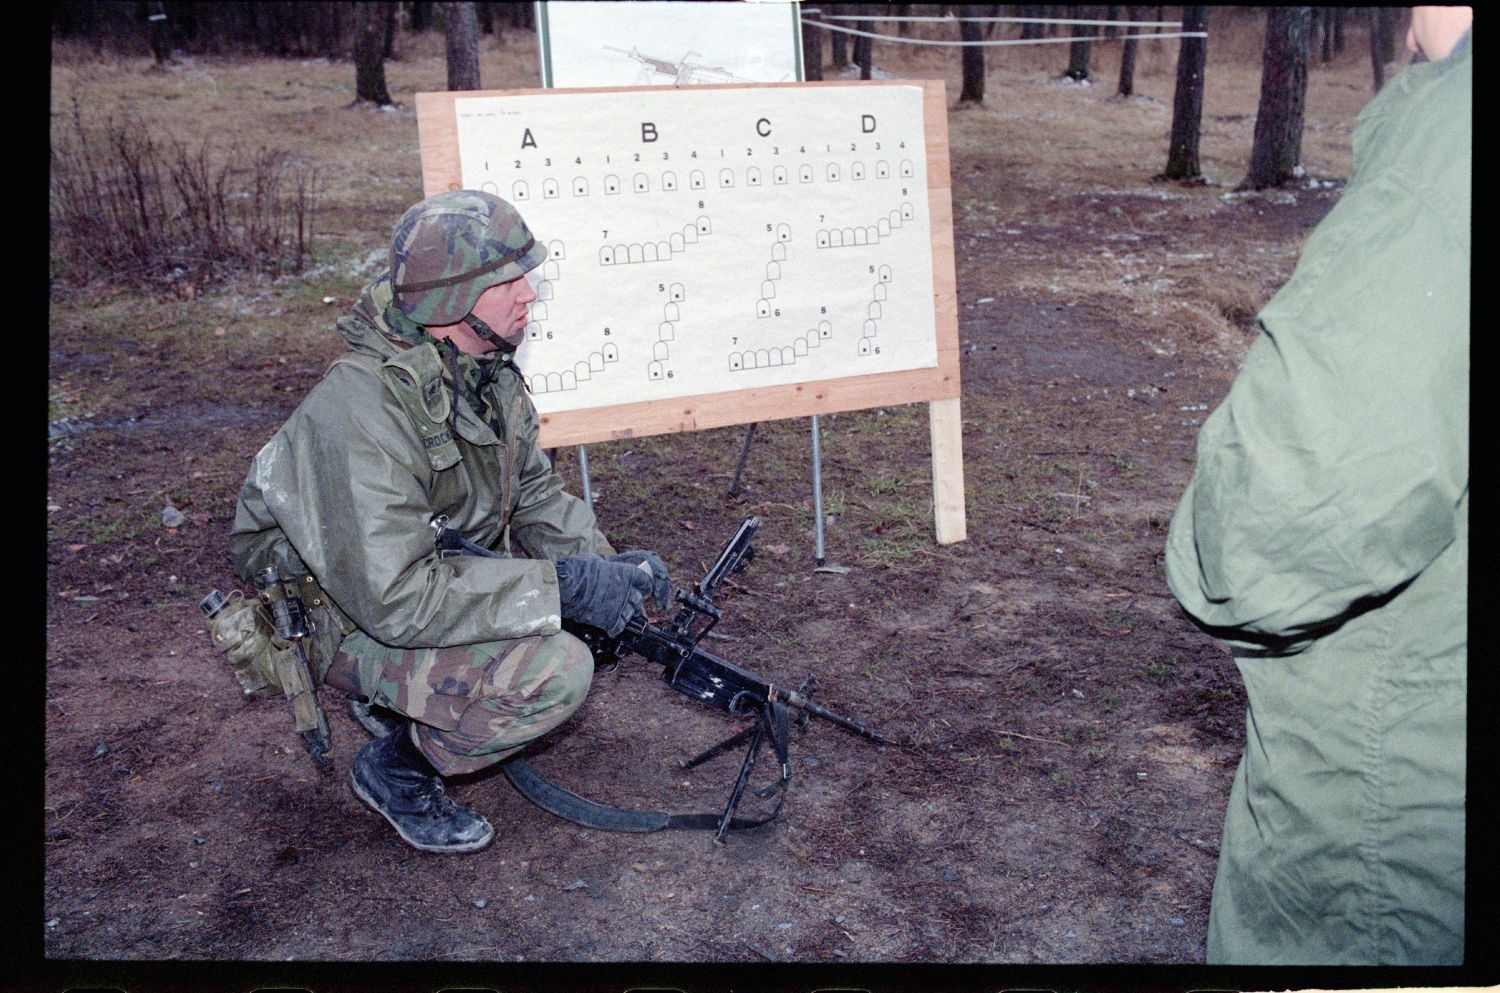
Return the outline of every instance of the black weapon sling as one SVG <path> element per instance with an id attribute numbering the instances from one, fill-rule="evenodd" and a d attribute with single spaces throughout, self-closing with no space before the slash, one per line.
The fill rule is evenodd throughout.
<path id="1" fill-rule="evenodd" d="M 506 777 L 517 790 L 542 809 L 582 826 L 612 832 L 647 833 L 668 829 L 715 830 L 720 837 L 727 830 L 742 830 L 767 824 L 779 814 L 789 780 L 786 738 L 789 727 L 787 708 L 780 704 L 770 704 L 776 713 L 768 726 L 764 716 L 752 731 L 767 727 L 784 774 L 776 782 L 755 794 L 763 799 L 777 794 L 775 807 L 766 816 L 753 818 L 733 817 L 725 823 L 724 815 L 709 813 L 670 814 L 664 811 L 645 811 L 613 807 L 588 800 L 546 779 L 520 756 L 503 761 L 501 768 Z M 747 767 L 742 772 L 736 791 L 727 808 L 733 809 L 750 771 Z M 754 752 L 746 760 L 746 766 L 753 765 Z M 689 760 L 682 763 L 686 768 L 695 762 Z M 736 736 L 731 742 L 737 743 L 742 737 Z"/>

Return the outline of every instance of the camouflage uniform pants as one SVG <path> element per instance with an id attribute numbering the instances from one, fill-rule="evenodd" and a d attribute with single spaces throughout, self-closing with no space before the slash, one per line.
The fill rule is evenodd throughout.
<path id="1" fill-rule="evenodd" d="M 445 776 L 473 773 L 495 764 L 566 720 L 581 705 L 591 684 L 594 666 L 588 647 L 568 633 L 443 648 L 400 649 L 383 645 L 357 630 L 344 639 L 325 680 L 337 689 L 362 695 L 373 704 L 392 709 L 413 719 L 413 737 L 422 754 Z"/>

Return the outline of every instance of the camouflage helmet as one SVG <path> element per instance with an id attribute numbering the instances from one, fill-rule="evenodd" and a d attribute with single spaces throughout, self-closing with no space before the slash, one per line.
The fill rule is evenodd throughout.
<path id="1" fill-rule="evenodd" d="M 547 256 L 547 248 L 536 240 L 514 206 L 492 194 L 472 189 L 435 194 L 408 209 L 396 226 L 390 252 L 390 268 L 395 304 L 410 320 L 427 327 L 455 324 L 469 315 L 480 295 L 489 287 L 516 279 L 540 264 Z"/>

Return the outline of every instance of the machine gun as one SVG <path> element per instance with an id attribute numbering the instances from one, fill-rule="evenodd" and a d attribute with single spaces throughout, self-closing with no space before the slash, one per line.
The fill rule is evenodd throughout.
<path id="1" fill-rule="evenodd" d="M 755 724 L 680 764 L 689 769 L 749 739 L 749 746 L 714 839 L 718 841 L 729 827 L 762 745 L 769 740 L 781 761 L 781 780 L 774 789 L 784 790 L 790 779 L 784 706 L 827 721 L 879 744 L 891 744 L 873 730 L 810 701 L 806 695 L 815 683 L 811 676 L 796 690 L 778 686 L 699 647 L 699 643 L 723 616 L 712 600 L 726 577 L 744 568 L 754 557 L 751 541 L 761 521 L 749 515 L 705 575 L 692 589 L 679 589 L 675 597 L 680 606 L 669 624 L 659 627 L 649 623 L 638 613 L 618 636 L 611 637 L 596 629 L 565 624 L 592 649 L 597 662 L 616 665 L 625 655 L 636 654 L 663 667 L 662 678 L 672 688 L 700 702 L 738 717 L 755 718 Z"/>
<path id="2" fill-rule="evenodd" d="M 712 600 L 727 576 L 742 570 L 755 556 L 751 541 L 760 524 L 759 517 L 748 516 L 702 579 L 690 589 L 679 589 L 675 596 L 680 606 L 669 624 L 655 627 L 638 613 L 618 636 L 611 637 L 596 629 L 567 622 L 563 625 L 588 644 L 598 662 L 607 665 L 617 664 L 626 655 L 634 654 L 665 667 L 661 678 L 672 688 L 707 705 L 740 717 L 760 714 L 769 703 L 781 703 L 833 723 L 877 743 L 890 744 L 887 740 L 864 726 L 832 712 L 807 699 L 805 690 L 792 691 L 740 668 L 698 646 L 723 616 Z"/>
<path id="3" fill-rule="evenodd" d="M 567 621 L 563 626 L 589 646 L 597 663 L 611 668 L 631 654 L 663 666 L 662 679 L 672 688 L 708 706 L 755 723 L 679 765 L 690 769 L 744 742 L 749 742 L 739 773 L 723 813 L 716 817 L 716 842 L 731 828 L 752 826 L 773 819 L 781 806 L 759 821 L 739 821 L 734 816 L 762 746 L 770 742 L 780 762 L 781 779 L 758 795 L 783 794 L 791 776 L 787 752 L 790 708 L 827 721 L 878 744 L 892 744 L 878 733 L 807 699 L 816 681 L 811 675 L 795 690 L 785 688 L 723 659 L 699 646 L 723 615 L 712 600 L 725 580 L 754 559 L 752 539 L 761 522 L 757 516 L 748 516 L 700 582 L 676 592 L 677 610 L 670 622 L 658 627 L 639 613 L 613 638 L 601 630 Z M 445 518 L 434 519 L 439 551 L 494 556 L 445 526 Z M 534 774 L 522 766 L 519 778 L 507 770 L 513 783 L 541 804 L 533 790 L 566 793 L 548 784 L 526 783 Z M 700 820 L 689 814 L 674 825 L 669 817 L 651 827 L 615 827 L 619 830 L 649 830 L 669 826 L 699 826 Z M 582 806 L 609 811 L 567 793 L 572 809 Z M 562 813 L 557 807 L 542 803 L 547 809 Z"/>

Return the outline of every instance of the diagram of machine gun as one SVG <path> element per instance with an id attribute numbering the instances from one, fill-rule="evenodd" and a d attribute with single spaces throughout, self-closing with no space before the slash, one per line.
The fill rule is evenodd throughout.
<path id="1" fill-rule="evenodd" d="M 640 65 L 639 84 L 663 84 L 680 85 L 726 83 L 745 83 L 753 81 L 737 76 L 721 67 L 709 66 L 689 61 L 694 56 L 702 57 L 700 52 L 688 51 L 677 62 L 665 57 L 643 54 L 634 46 L 628 50 L 611 46 L 604 46 L 605 50 L 622 53 Z"/>

